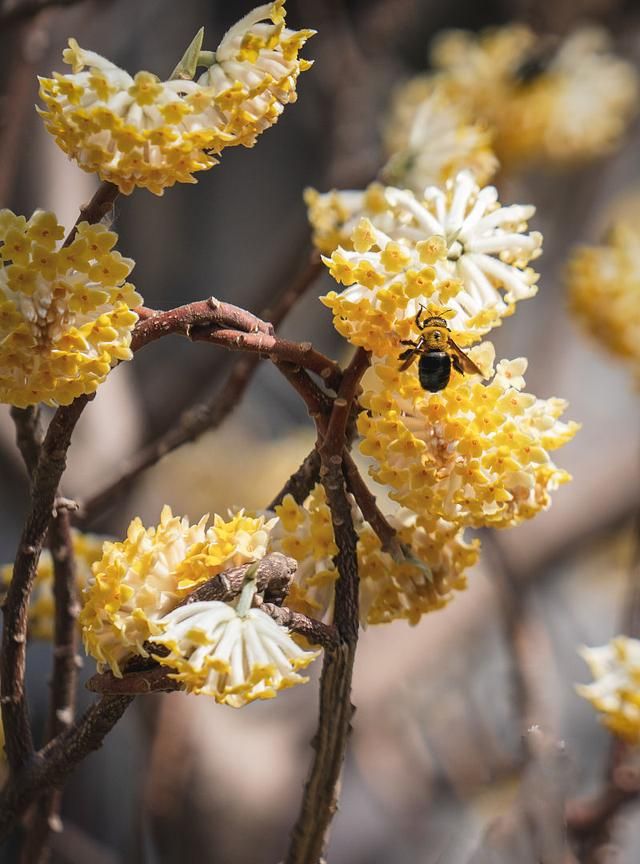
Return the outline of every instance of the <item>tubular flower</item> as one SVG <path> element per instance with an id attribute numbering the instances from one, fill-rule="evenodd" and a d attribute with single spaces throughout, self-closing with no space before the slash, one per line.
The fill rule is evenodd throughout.
<path id="1" fill-rule="evenodd" d="M 49 640 L 53 639 L 55 606 L 53 590 L 53 562 L 50 550 L 44 549 L 41 554 L 36 572 L 28 613 L 28 638 L 39 640 Z M 72 540 L 77 588 L 82 590 L 91 576 L 91 567 L 102 555 L 103 538 L 74 531 L 72 535 Z M 4 603 L 7 589 L 13 574 L 13 565 L 9 564 L 0 568 L 0 604 Z"/>
<path id="2" fill-rule="evenodd" d="M 141 304 L 142 299 L 126 279 L 135 263 L 113 250 L 118 236 L 101 225 L 80 224 L 75 238 L 69 246 L 57 248 L 64 232 L 53 213 L 38 211 L 28 220 L 7 210 L 0 210 L 0 401 L 23 407 L 41 402 L 66 406 L 80 395 L 93 393 L 118 361 L 131 359 L 131 333 L 139 316 L 131 309 Z"/>
<path id="3" fill-rule="evenodd" d="M 513 312 L 517 301 L 535 296 L 538 274 L 526 265 L 541 252 L 542 236 L 537 232 L 526 233 L 527 221 L 536 209 L 532 206 L 500 206 L 495 187 L 479 188 L 468 172 L 462 172 L 446 184 L 446 191 L 430 186 L 422 200 L 407 191 L 386 187 L 382 196 L 385 206 L 381 218 L 361 219 L 351 234 L 352 249 L 339 247 L 325 261 L 333 278 L 347 288 L 339 294 L 333 290 L 321 300 L 332 310 L 336 329 L 351 342 L 381 356 L 398 353 L 400 340 L 409 337 L 418 308 L 431 303 L 448 306 L 453 312 L 451 327 L 457 342 L 468 346 Z"/>
<path id="4" fill-rule="evenodd" d="M 619 635 L 606 645 L 594 648 L 583 647 L 579 653 L 587 663 L 594 678 L 593 684 L 585 685 L 577 685 L 576 690 L 583 697 L 602 715 L 602 722 L 615 734 L 633 744 L 640 743 L 640 640 Z"/>
<path id="5" fill-rule="evenodd" d="M 576 31 L 559 44 L 540 39 L 525 26 L 516 25 L 477 34 L 460 31 L 445 33 L 435 45 L 432 56 L 437 72 L 432 78 L 421 79 L 423 88 L 444 87 L 448 94 L 494 130 L 494 145 L 501 161 L 511 163 L 529 160 L 560 162 L 591 158 L 607 152 L 617 143 L 634 112 L 639 81 L 633 66 L 610 53 L 609 38 L 605 31 L 595 28 L 585 28 Z"/>
<path id="6" fill-rule="evenodd" d="M 603 246 L 577 248 L 571 257 L 568 268 L 568 285 L 571 308 L 593 337 L 615 354 L 631 361 L 636 375 L 640 379 L 640 266 L 638 262 L 638 249 L 640 242 L 640 233 L 628 224 L 619 223 L 609 234 Z"/>
<path id="7" fill-rule="evenodd" d="M 357 548 L 360 584 L 360 612 L 362 625 L 383 623 L 402 618 L 414 624 L 427 612 L 441 608 L 452 598 L 452 592 L 466 587 L 465 569 L 473 565 L 477 559 L 479 543 L 466 544 L 461 529 L 442 520 L 435 519 L 429 530 L 417 525 L 414 514 L 406 512 L 388 518 L 397 531 L 399 541 L 412 549 L 402 560 L 396 560 L 381 548 L 380 540 L 354 507 L 354 523 L 358 536 Z M 330 617 L 333 609 L 334 587 L 338 574 L 332 559 L 337 554 L 330 512 L 322 485 L 317 485 L 302 506 L 298 505 L 292 497 L 287 495 L 276 511 L 280 521 L 272 537 L 272 551 L 280 551 L 298 560 L 298 569 L 287 598 L 287 606 L 311 617 L 322 619 Z"/>
<path id="8" fill-rule="evenodd" d="M 217 702 L 239 708 L 255 700 L 274 698 L 279 690 L 307 682 L 308 678 L 301 676 L 297 671 L 309 665 L 321 652 L 305 651 L 296 644 L 289 634 L 264 612 L 257 609 L 249 609 L 246 615 L 239 615 L 233 607 L 223 602 L 211 601 L 194 603 L 177 608 L 159 620 L 158 624 L 161 634 L 153 637 L 152 642 L 169 650 L 168 656 L 155 656 L 159 663 L 176 671 L 169 676 L 180 681 L 188 692 L 213 696 Z"/>
<path id="9" fill-rule="evenodd" d="M 453 371 L 448 387 L 436 394 L 422 390 L 414 367 L 400 373 L 396 359 L 373 364 L 369 387 L 360 400 L 366 411 L 358 416 L 358 429 L 363 438 L 360 450 L 375 461 L 369 472 L 379 482 L 392 488 L 391 498 L 418 516 L 418 523 L 429 527 L 434 516 L 461 526 L 478 527 L 487 526 L 506 527 L 530 518 L 550 505 L 550 492 L 571 478 L 554 464 L 547 453 L 571 440 L 579 424 L 559 421 L 567 403 L 560 399 L 541 400 L 523 391 L 527 359 L 500 362 L 493 374 L 494 349 L 492 343 L 484 343 L 467 352 L 480 368 L 492 373 L 492 380 L 485 385 L 474 375 L 464 377 Z"/>
<path id="10" fill-rule="evenodd" d="M 427 186 L 443 184 L 462 170 L 468 169 L 480 185 L 484 185 L 496 173 L 498 162 L 491 148 L 491 135 L 485 126 L 469 121 L 462 106 L 450 99 L 443 88 L 434 88 L 429 82 L 426 93 L 424 79 L 419 78 L 411 81 L 398 91 L 394 99 L 385 137 L 385 142 L 389 160 L 383 170 L 383 177 L 389 183 L 410 189 L 419 196 Z"/>
<path id="11" fill-rule="evenodd" d="M 313 30 L 293 31 L 284 28 L 284 0 L 260 6 L 236 23 L 222 39 L 210 68 L 195 81 L 182 79 L 165 81 L 143 70 L 133 77 L 98 54 L 81 49 L 72 38 L 62 57 L 72 68 L 72 73 L 40 79 L 40 96 L 47 108 L 40 111 L 46 126 L 61 148 L 87 172 L 97 172 L 101 179 L 114 183 L 124 195 L 141 186 L 158 195 L 177 182 L 194 183 L 193 173 L 211 168 L 224 147 L 238 145 L 253 146 L 258 134 L 276 122 L 285 104 L 295 101 L 297 76 L 312 64 L 298 57 L 298 52 Z"/>
<path id="12" fill-rule="evenodd" d="M 146 529 L 138 517 L 131 522 L 124 542 L 105 542 L 102 559 L 93 565 L 93 574 L 84 591 L 84 607 L 80 616 L 86 651 L 97 660 L 99 670 L 109 666 L 115 675 L 121 676 L 120 663 L 132 654 L 148 656 L 144 643 L 152 636 L 161 633 L 157 622 L 175 607 L 198 584 L 233 566 L 258 560 L 263 557 L 268 534 L 275 523 L 238 514 L 226 522 L 216 515 L 213 526 L 206 529 L 208 515 L 192 526 L 186 518 L 174 517 L 170 508 L 164 506 L 159 526 Z"/>

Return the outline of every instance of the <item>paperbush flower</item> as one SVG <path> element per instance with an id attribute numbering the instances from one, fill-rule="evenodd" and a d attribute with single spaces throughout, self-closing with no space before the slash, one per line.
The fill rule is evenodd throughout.
<path id="1" fill-rule="evenodd" d="M 36 211 L 29 220 L 3 209 L 0 216 L 0 401 L 23 407 L 41 402 L 65 405 L 80 395 L 94 392 L 116 362 L 130 359 L 131 332 L 138 318 L 132 308 L 141 304 L 142 299 L 126 279 L 135 263 L 113 250 L 118 236 L 101 225 L 79 224 L 76 239 L 68 246 L 60 248 L 59 242 L 65 232 L 53 213 Z"/>
<path id="2" fill-rule="evenodd" d="M 593 648 L 585 647 L 579 652 L 587 663 L 594 678 L 593 684 L 576 686 L 577 692 L 591 703 L 594 708 L 601 714 L 603 723 L 615 734 L 633 744 L 640 743 L 640 640 L 619 635 L 606 645 Z"/>
<path id="3" fill-rule="evenodd" d="M 431 303 L 448 307 L 454 313 L 450 325 L 457 343 L 466 345 L 476 341 L 513 311 L 517 301 L 535 295 L 538 275 L 526 265 L 540 254 L 542 238 L 538 232 L 526 232 L 527 222 L 536 209 L 531 206 L 500 206 L 494 186 L 480 189 L 468 172 L 462 172 L 442 190 L 431 186 L 421 200 L 408 191 L 388 187 L 370 192 L 364 203 L 373 210 L 370 218 L 362 218 L 350 234 L 350 249 L 339 246 L 325 262 L 333 278 L 347 288 L 340 293 L 331 290 L 321 301 L 332 310 L 336 329 L 347 339 L 379 356 L 398 355 L 401 339 L 409 338 L 419 306 Z"/>
<path id="4" fill-rule="evenodd" d="M 194 183 L 193 173 L 211 168 L 224 147 L 239 145 L 254 146 L 258 134 L 276 122 L 285 104 L 295 101 L 297 76 L 312 64 L 298 57 L 298 52 L 313 30 L 293 31 L 284 28 L 284 0 L 256 8 L 227 31 L 217 50 L 213 64 L 196 80 L 163 80 L 144 70 L 132 76 L 98 54 L 81 49 L 72 38 L 62 57 L 72 66 L 72 73 L 40 79 L 40 95 L 47 108 L 40 112 L 49 131 L 63 151 L 88 172 L 96 172 L 127 195 L 138 185 L 158 195 L 177 182 Z"/>
<path id="5" fill-rule="evenodd" d="M 609 234 L 603 245 L 579 247 L 570 258 L 568 269 L 568 286 L 571 309 L 593 337 L 613 353 L 628 360 L 636 375 L 640 380 L 640 265 L 637 252 L 640 247 L 640 233 L 629 225 L 620 222 Z"/>
<path id="6" fill-rule="evenodd" d="M 157 656 L 158 662 L 176 672 L 170 676 L 180 681 L 188 692 L 213 696 L 216 701 L 238 708 L 257 699 L 274 698 L 279 690 L 307 682 L 308 678 L 301 676 L 297 671 L 309 665 L 321 652 L 302 650 L 286 631 L 265 613 L 257 609 L 249 609 L 246 615 L 239 615 L 233 607 L 223 602 L 212 601 L 194 603 L 177 608 L 159 620 L 158 624 L 161 634 L 153 637 L 152 642 L 165 647 L 170 653 L 166 656 Z"/>
<path id="7" fill-rule="evenodd" d="M 484 185 L 497 170 L 498 162 L 491 148 L 491 135 L 486 126 L 470 121 L 461 104 L 450 99 L 443 88 L 437 88 L 423 78 L 416 78 L 400 89 L 395 96 L 386 130 L 385 143 L 389 159 L 382 173 L 386 182 L 410 189 L 419 196 L 429 185 L 442 185 L 462 170 L 469 169 L 480 185 Z"/>
<path id="8" fill-rule="evenodd" d="M 417 515 L 418 523 L 430 527 L 432 518 L 441 518 L 460 526 L 478 527 L 487 526 L 504 527 L 516 524 L 550 506 L 550 492 L 569 479 L 569 474 L 555 466 L 548 454 L 571 439 L 579 427 L 575 422 L 564 423 L 559 419 L 566 407 L 564 400 L 554 398 L 543 400 L 523 391 L 526 358 L 500 362 L 493 374 L 494 349 L 492 343 L 484 343 L 467 352 L 477 365 L 493 378 L 485 384 L 476 376 L 453 374 L 447 388 L 435 394 L 422 390 L 414 367 L 400 373 L 396 359 L 375 362 L 369 379 L 370 387 L 360 399 L 365 410 L 358 417 L 358 429 L 363 438 L 360 450 L 375 461 L 369 473 L 380 483 L 391 488 L 390 497 Z"/>
<path id="9" fill-rule="evenodd" d="M 50 641 L 53 637 L 55 607 L 53 589 L 53 561 L 49 549 L 44 549 L 41 554 L 36 572 L 28 613 L 28 638 Z M 82 589 L 91 577 L 91 567 L 102 555 L 103 538 L 74 531 L 72 535 L 72 540 L 77 588 Z M 0 603 L 4 602 L 8 586 L 13 574 L 13 565 L 9 564 L 0 568 Z"/>
<path id="10" fill-rule="evenodd" d="M 380 540 L 354 507 L 353 515 L 358 537 L 357 549 L 360 585 L 360 612 L 362 625 L 385 623 L 398 619 L 405 619 L 414 624 L 426 613 L 443 607 L 451 599 L 453 591 L 466 588 L 465 569 L 473 565 L 477 559 L 479 543 L 465 544 L 462 529 L 443 520 L 433 519 L 429 530 L 417 525 L 415 515 L 405 511 L 389 518 L 389 522 L 397 531 L 398 540 L 412 550 L 401 560 L 396 560 L 381 548 Z M 287 598 L 287 606 L 315 618 L 330 618 L 333 610 L 334 586 L 338 575 L 332 558 L 337 552 L 330 513 L 322 486 L 317 485 L 303 505 L 298 505 L 290 495 L 275 509 L 280 521 L 272 536 L 272 551 L 280 551 L 298 560 L 298 569 Z"/>
<path id="11" fill-rule="evenodd" d="M 258 560 L 264 556 L 268 535 L 275 523 L 262 517 L 254 518 L 240 512 L 227 521 L 215 515 L 213 525 L 206 529 L 208 515 L 192 526 L 186 518 L 174 517 L 170 508 L 164 506 L 158 527 L 145 528 L 138 517 L 131 522 L 124 542 L 105 542 L 102 558 L 93 565 L 93 574 L 84 592 L 84 607 L 80 616 L 86 652 L 97 659 L 100 671 L 109 666 L 114 674 L 121 676 L 121 662 L 132 654 L 147 656 L 145 641 L 162 631 L 157 622 L 175 607 L 194 587 L 230 567 Z"/>
<path id="12" fill-rule="evenodd" d="M 532 31 L 519 24 L 477 34 L 452 30 L 440 37 L 431 53 L 436 75 L 422 80 L 422 88 L 444 88 L 450 97 L 494 130 L 493 143 L 500 161 L 508 164 L 527 160 L 566 162 L 599 156 L 612 148 L 625 130 L 637 102 L 638 78 L 632 65 L 612 55 L 606 31 L 595 28 L 584 28 L 576 31 L 559 44 L 538 39 Z"/>

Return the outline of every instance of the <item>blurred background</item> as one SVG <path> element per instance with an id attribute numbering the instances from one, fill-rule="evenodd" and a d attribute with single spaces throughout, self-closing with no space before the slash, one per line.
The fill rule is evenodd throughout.
<path id="1" fill-rule="evenodd" d="M 357 708 L 329 855 L 332 864 L 457 864 L 461 862 L 569 862 L 561 825 L 565 800 L 596 793 L 606 777 L 611 738 L 572 686 L 591 677 L 575 650 L 582 644 L 601 644 L 619 631 L 635 559 L 640 400 L 629 371 L 588 340 L 567 313 L 562 270 L 575 243 L 596 242 L 617 212 L 640 213 L 640 130 L 635 122 L 617 151 L 584 165 L 558 170 L 528 168 L 497 180 L 502 201 L 536 204 L 532 226 L 545 236 L 539 295 L 491 335 L 500 357 L 528 356 L 527 388 L 540 397 L 563 396 L 583 429 L 555 458 L 575 479 L 555 494 L 552 508 L 530 523 L 483 539 L 481 562 L 469 576 L 469 590 L 413 628 L 401 622 L 363 632 L 356 665 L 353 701 Z M 142 190 L 117 202 L 115 222 L 121 252 L 137 261 L 132 280 L 150 307 L 166 308 L 212 295 L 258 312 L 303 268 L 310 247 L 303 188 L 362 188 L 382 167 L 381 132 L 393 87 L 427 68 L 428 43 L 444 27 L 476 29 L 518 20 L 544 33 L 567 34 L 584 21 L 599 23 L 611 33 L 617 53 L 639 65 L 640 9 L 632 0 L 441 2 L 430 0 L 288 0 L 288 25 L 318 30 L 304 52 L 316 65 L 299 80 L 299 99 L 251 150 L 231 148 L 213 170 L 198 175 L 198 186 L 170 188 L 161 199 Z M 282 859 L 310 761 L 318 698 L 313 682 L 269 703 L 251 705 L 241 712 L 178 694 L 139 698 L 99 752 L 82 764 L 66 787 L 63 815 L 66 831 L 54 841 L 54 862 L 171 864 L 180 861 L 272 863 Z M 252 1 L 89 0 L 62 4 L 0 28 L 0 205 L 28 215 L 37 207 L 53 210 L 69 228 L 97 182 L 65 159 L 37 118 L 37 76 L 63 69 L 60 56 L 69 36 L 128 70 L 168 74 L 200 25 L 206 28 L 205 47 L 214 47 L 230 25 L 253 7 Z M 164 503 L 193 518 L 236 505 L 264 508 L 314 443 L 312 425 L 297 397 L 265 361 L 238 409 L 220 429 L 171 454 L 146 473 L 91 530 L 120 537 L 134 514 L 154 524 Z M 173 338 L 156 342 L 113 372 L 82 420 L 72 446 L 64 491 L 85 499 L 119 473 L 128 458 L 168 429 L 188 406 L 217 392 L 234 356 L 216 347 Z M 27 488 L 7 407 L 0 406 L 0 560 L 12 560 L 27 500 Z M 347 353 L 317 297 L 331 287 L 323 274 L 291 313 L 280 332 L 343 360 Z M 631 803 L 595 851 L 587 860 L 633 862 L 640 856 L 640 810 Z M 34 642 L 28 655 L 32 713 L 45 724 L 50 647 Z M 6 848 L 0 860 L 15 861 L 15 849 Z M 1 14 L 27 1 L 3 2 Z"/>

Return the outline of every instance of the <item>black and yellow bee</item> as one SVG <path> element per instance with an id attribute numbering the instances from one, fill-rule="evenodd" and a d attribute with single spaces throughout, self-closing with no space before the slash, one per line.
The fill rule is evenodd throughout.
<path id="1" fill-rule="evenodd" d="M 412 340 L 401 340 L 401 344 L 411 346 L 399 355 L 401 362 L 400 371 L 406 371 L 419 356 L 418 375 L 421 386 L 428 392 L 437 392 L 443 390 L 449 382 L 452 367 L 461 374 L 483 374 L 479 368 L 453 341 L 446 319 L 437 315 L 430 315 L 423 319 L 425 308 L 421 305 L 415 319 L 417 327 L 422 332 L 417 342 Z"/>

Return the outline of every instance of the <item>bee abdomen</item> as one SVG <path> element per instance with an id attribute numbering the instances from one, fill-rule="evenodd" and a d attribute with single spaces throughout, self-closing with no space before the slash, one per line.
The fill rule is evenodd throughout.
<path id="1" fill-rule="evenodd" d="M 451 371 L 451 360 L 448 354 L 444 352 L 432 351 L 434 352 L 425 353 L 420 356 L 418 368 L 419 381 L 422 387 L 429 392 L 437 392 L 445 388 L 449 382 Z"/>

